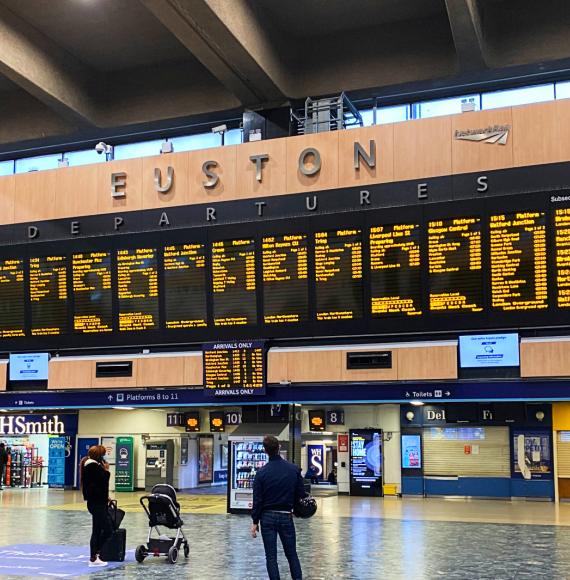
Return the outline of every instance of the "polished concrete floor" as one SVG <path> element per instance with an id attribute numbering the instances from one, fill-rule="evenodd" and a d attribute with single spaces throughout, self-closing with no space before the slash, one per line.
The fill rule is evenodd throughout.
<path id="1" fill-rule="evenodd" d="M 570 505 L 535 502 L 472 501 L 433 499 L 381 499 L 327 497 L 319 499 L 319 514 L 310 520 L 297 522 L 300 556 L 306 580 L 352 579 L 481 579 L 570 578 Z M 185 527 L 191 546 L 190 558 L 175 565 L 156 559 L 140 565 L 132 562 L 117 570 L 104 570 L 91 574 L 90 578 L 187 578 L 200 580 L 261 579 L 266 577 L 261 539 L 249 538 L 249 517 L 226 515 L 224 496 L 182 496 Z M 77 493 L 42 490 L 6 490 L 0 494 L 0 547 L 19 543 L 87 546 L 90 532 L 90 519 Z M 127 528 L 129 549 L 146 540 L 147 522 L 137 505 L 139 494 L 121 494 L 118 499 L 128 512 L 123 526 Z M 288 578 L 286 562 L 281 558 L 282 578 Z"/>

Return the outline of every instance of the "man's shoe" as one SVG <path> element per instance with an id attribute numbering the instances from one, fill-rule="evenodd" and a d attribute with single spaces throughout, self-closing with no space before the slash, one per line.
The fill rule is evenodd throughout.
<path id="1" fill-rule="evenodd" d="M 104 567 L 108 565 L 108 563 L 101 560 L 99 556 L 97 556 L 97 557 L 94 561 L 90 561 L 89 563 L 89 567 Z"/>

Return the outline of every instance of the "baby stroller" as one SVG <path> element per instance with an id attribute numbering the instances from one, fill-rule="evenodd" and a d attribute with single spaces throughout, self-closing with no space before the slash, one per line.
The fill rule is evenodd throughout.
<path id="1" fill-rule="evenodd" d="M 182 530 L 183 522 L 180 517 L 180 506 L 177 501 L 176 492 L 172 486 L 165 484 L 157 484 L 152 489 L 150 494 L 140 498 L 140 502 L 149 519 L 149 529 L 147 545 L 141 545 L 136 548 L 135 555 L 137 562 L 142 563 L 147 556 L 166 556 L 169 562 L 173 564 L 177 562 L 180 549 L 183 547 L 185 557 L 189 557 L 189 544 Z M 161 534 L 160 527 L 176 530 L 175 538 L 168 534 Z M 158 537 L 153 537 L 153 529 Z"/>

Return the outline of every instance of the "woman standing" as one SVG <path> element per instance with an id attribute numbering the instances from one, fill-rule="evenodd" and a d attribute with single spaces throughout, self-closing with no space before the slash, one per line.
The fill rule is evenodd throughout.
<path id="1" fill-rule="evenodd" d="M 99 567 L 106 566 L 107 562 L 102 561 L 99 556 L 101 548 L 108 537 L 113 534 L 108 514 L 109 486 L 110 473 L 108 464 L 104 460 L 106 448 L 100 445 L 89 447 L 88 456 L 81 460 L 81 486 L 84 499 L 87 503 L 87 508 L 92 517 L 92 533 L 90 543 L 90 567 Z"/>

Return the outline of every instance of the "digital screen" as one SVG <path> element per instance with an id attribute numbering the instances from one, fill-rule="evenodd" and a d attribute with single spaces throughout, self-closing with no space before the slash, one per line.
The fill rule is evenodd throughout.
<path id="1" fill-rule="evenodd" d="M 461 218 L 432 221 L 428 222 L 428 237 L 429 295 L 430 310 L 438 312 L 481 312 L 483 308 L 481 219 L 474 217 Z"/>
<path id="2" fill-rule="evenodd" d="M 307 234 L 291 235 L 264 237 L 262 241 L 262 260 L 264 311 L 264 323 L 269 324 L 276 324 L 305 322 L 309 319 L 308 288 L 308 257 Z"/>
<path id="3" fill-rule="evenodd" d="M 310 431 L 316 432 L 325 431 L 325 410 L 309 410 L 308 414 L 309 418 L 309 425 Z"/>
<path id="4" fill-rule="evenodd" d="M 548 307 L 546 236 L 546 220 L 544 212 L 525 212 L 495 215 L 490 216 L 491 303 L 492 309 L 506 311 L 519 311 L 544 309 Z"/>
<path id="5" fill-rule="evenodd" d="M 210 432 L 225 432 L 225 412 L 221 411 L 210 412 Z"/>
<path id="6" fill-rule="evenodd" d="M 119 330 L 123 332 L 128 331 L 137 331 L 152 330 L 158 328 L 159 305 L 158 296 L 158 274 L 156 249 L 151 248 L 122 249 L 117 252 L 117 281 L 118 287 L 117 291 L 119 304 Z"/>
<path id="7" fill-rule="evenodd" d="M 67 317 L 68 311 L 67 264 L 66 256 L 55 255 L 51 256 L 30 258 L 29 287 L 30 295 L 32 324 L 31 331 L 32 336 L 44 336 L 65 334 L 68 329 Z"/>
<path id="8" fill-rule="evenodd" d="M 263 341 L 215 343 L 203 345 L 204 386 L 206 394 L 216 396 L 254 395 L 265 393 L 265 347 Z"/>
<path id="9" fill-rule="evenodd" d="M 184 417 L 185 431 L 188 432 L 200 432 L 200 413 L 197 411 L 193 412 L 189 412 L 185 413 Z"/>
<path id="10" fill-rule="evenodd" d="M 382 477 L 382 467 L 383 463 L 382 456 L 382 432 L 368 429 L 350 431 L 350 476 L 351 492 L 358 496 L 358 492 L 364 495 L 371 495 L 376 490 L 377 494 L 381 495 Z"/>
<path id="11" fill-rule="evenodd" d="M 254 239 L 232 239 L 234 240 L 218 241 L 212 243 L 212 279 L 214 322 L 214 326 L 227 326 L 256 324 L 257 320 L 256 287 L 255 245 Z"/>
<path id="12" fill-rule="evenodd" d="M 317 232 L 315 236 L 315 254 L 316 306 L 316 318 L 320 321 L 345 320 L 362 318 L 363 312 L 363 282 L 362 233 L 360 229 L 344 229 L 340 230 Z"/>
<path id="13" fill-rule="evenodd" d="M 48 365 L 49 357 L 48 353 L 32 353 L 28 354 L 10 354 L 9 359 L 9 381 L 31 381 L 48 380 Z"/>
<path id="14" fill-rule="evenodd" d="M 555 237 L 556 259 L 556 280 L 557 306 L 560 308 L 566 308 L 570 307 L 570 208 L 565 208 L 555 210 Z"/>
<path id="15" fill-rule="evenodd" d="M 372 227 L 370 231 L 370 270 L 371 314 L 375 317 L 390 315 L 399 315 L 416 316 L 422 314 L 421 305 L 420 236 L 420 224 L 397 224 Z"/>
<path id="16" fill-rule="evenodd" d="M 164 289 L 165 315 L 165 326 L 169 329 L 179 329 L 203 327 L 207 326 L 206 283 L 206 267 L 205 246 L 201 244 L 185 244 L 181 245 L 172 245 L 164 247 Z"/>
<path id="17" fill-rule="evenodd" d="M 74 305 L 73 325 L 75 332 L 84 333 L 104 333 L 113 331 L 113 303 L 111 252 L 90 252 L 72 255 L 72 282 Z"/>
<path id="18" fill-rule="evenodd" d="M 460 364 L 461 368 L 504 367 L 514 367 L 519 366 L 519 337 L 517 333 L 504 334 L 459 336 L 459 344 Z"/>
<path id="19" fill-rule="evenodd" d="M 24 261 L 21 259 L 5 259 L 0 261 L 0 338 L 4 338 L 21 337 L 25 336 L 25 296 L 24 273 Z"/>
<path id="20" fill-rule="evenodd" d="M 421 469 L 422 465 L 421 442 L 421 436 L 419 435 L 402 435 L 401 438 L 402 460 L 402 469 Z"/>

